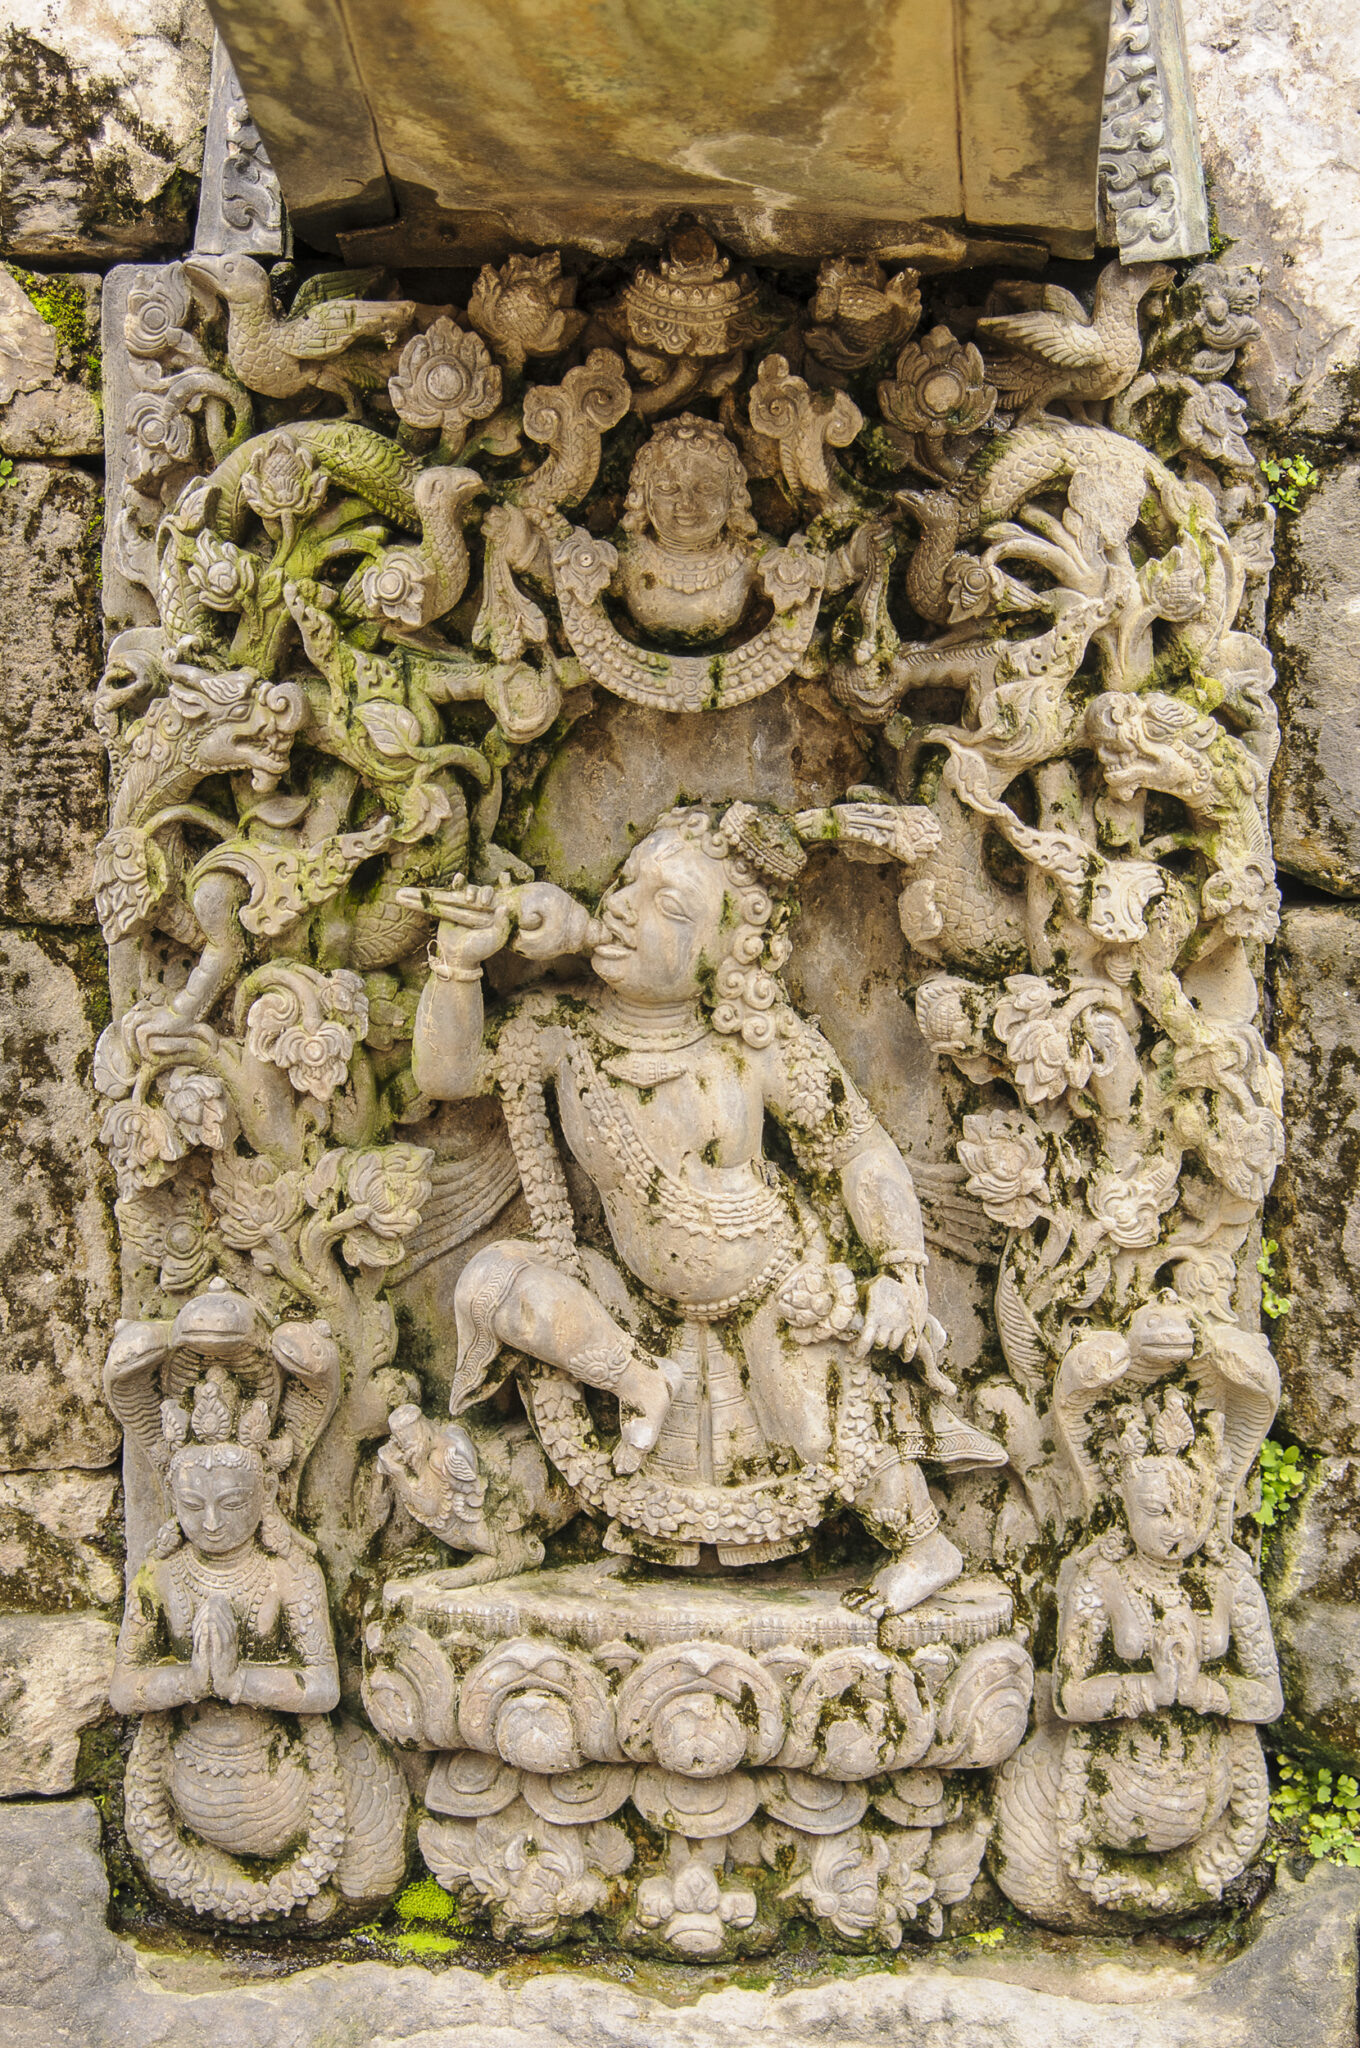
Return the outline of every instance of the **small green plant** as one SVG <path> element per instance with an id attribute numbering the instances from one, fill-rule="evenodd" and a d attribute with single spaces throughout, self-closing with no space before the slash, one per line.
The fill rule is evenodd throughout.
<path id="1" fill-rule="evenodd" d="M 17 483 L 14 461 L 6 456 L 0 456 L 0 488 L 7 488 Z"/>
<path id="2" fill-rule="evenodd" d="M 1297 1445 L 1283 1445 L 1267 1438 L 1260 1451 L 1261 1505 L 1255 1512 L 1253 1519 L 1263 1528 L 1275 1527 L 1305 1483 L 1306 1475 Z"/>
<path id="3" fill-rule="evenodd" d="M 454 1902 L 450 1895 L 433 1877 L 427 1876 L 408 1885 L 395 1901 L 395 1910 L 399 1918 L 405 1922 L 442 1922 L 451 1919 L 455 1912 Z"/>
<path id="4" fill-rule="evenodd" d="M 1297 453 L 1285 458 L 1265 457 L 1260 464 L 1263 474 L 1271 486 L 1270 501 L 1280 510 L 1294 512 L 1298 510 L 1301 494 L 1314 488 L 1321 482 L 1321 473 L 1302 455 Z"/>
<path id="5" fill-rule="evenodd" d="M 1273 1285 L 1276 1274 L 1272 1260 L 1279 1249 L 1278 1243 L 1271 1239 L 1263 1239 L 1256 1265 L 1261 1278 L 1261 1303 L 1264 1314 L 1275 1320 L 1287 1315 L 1292 1307 L 1292 1299 L 1276 1292 Z"/>
<path id="6" fill-rule="evenodd" d="M 967 1938 L 978 1946 L 993 1947 L 1004 1941 L 1006 1933 L 1005 1928 L 997 1926 L 989 1929 L 973 1931 L 968 1934 Z"/>
<path id="7" fill-rule="evenodd" d="M 1313 1769 L 1285 1756 L 1277 1760 L 1278 1782 L 1270 1803 L 1271 1819 L 1296 1833 L 1305 1851 L 1315 1859 L 1360 1867 L 1360 1839 L 1355 1831 L 1360 1810 L 1360 1783 L 1348 1774 L 1335 1775 L 1326 1766 Z"/>
<path id="8" fill-rule="evenodd" d="M 463 1945 L 456 1937 L 426 1929 L 414 1929 L 398 1935 L 395 1946 L 401 1953 L 414 1955 L 456 1952 Z"/>

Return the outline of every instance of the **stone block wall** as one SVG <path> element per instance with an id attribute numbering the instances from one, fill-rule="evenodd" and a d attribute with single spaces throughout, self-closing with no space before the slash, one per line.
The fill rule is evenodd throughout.
<path id="1" fill-rule="evenodd" d="M 1262 335 L 1238 367 L 1259 454 L 1289 464 L 1309 480 L 1281 491 L 1269 620 L 1284 741 L 1273 778 L 1272 828 L 1286 906 L 1271 972 L 1274 1042 L 1285 1067 L 1288 1156 L 1267 1210 L 1266 1232 L 1277 1244 L 1273 1285 L 1292 1305 L 1270 1328 L 1285 1387 L 1276 1434 L 1301 1446 L 1309 1475 L 1306 1496 L 1268 1542 L 1266 1564 L 1288 1699 L 1281 1739 L 1300 1754 L 1353 1767 L 1360 1758 L 1357 1464 L 1360 1440 L 1360 176 L 1353 82 L 1357 8 L 1313 0 L 1185 0 L 1213 223 L 1235 260 L 1260 266 Z"/>
<path id="2" fill-rule="evenodd" d="M 98 671 L 102 454 L 97 343 L 100 277 L 115 262 L 170 255 L 190 240 L 212 36 L 202 0 L 12 1 L 0 39 L 0 1020 L 0 1327 L 0 1797 L 63 1794 L 88 1781 L 89 1733 L 102 1721 L 120 1597 L 118 1439 L 99 1392 L 100 1367 L 118 1305 L 111 1185 L 97 1145 L 89 1065 L 107 1006 L 103 946 L 92 917 L 88 868 L 103 806 L 100 756 L 89 713 Z M 1350 59 L 1360 24 L 1357 0 L 1185 0 L 1214 226 L 1229 258 L 1262 266 L 1262 335 L 1243 365 L 1258 452 L 1317 477 L 1282 493 L 1270 620 L 1284 733 L 1272 815 L 1287 902 L 1272 975 L 1275 1041 L 1285 1066 L 1290 1154 L 1269 1211 L 1278 1288 L 1293 1304 L 1272 1330 L 1287 1390 L 1279 1428 L 1308 1454 L 1308 1494 L 1270 1545 L 1268 1566 L 1288 1694 L 1286 1737 L 1302 1753 L 1360 1761 L 1360 1214 L 1360 338 L 1360 176 Z"/>
<path id="3" fill-rule="evenodd" d="M 105 808 L 102 752 L 90 716 L 102 655 L 99 568 L 104 504 L 99 324 L 103 269 L 117 261 L 181 249 L 192 236 L 212 31 L 202 0 L 16 1 L 0 29 L 0 835 L 0 1663 L 0 1797 L 55 1795 L 91 1783 L 122 1597 L 120 1437 L 101 1396 L 101 1366 L 119 1304 L 112 1182 L 98 1144 L 90 1062 L 109 1006 L 104 947 L 92 913 L 90 864 Z"/>

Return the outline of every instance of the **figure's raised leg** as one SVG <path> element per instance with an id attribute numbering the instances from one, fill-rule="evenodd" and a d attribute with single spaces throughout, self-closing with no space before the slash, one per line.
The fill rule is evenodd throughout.
<path id="1" fill-rule="evenodd" d="M 939 1528 L 939 1517 L 918 1464 L 893 1450 L 886 1450 L 879 1464 L 852 1504 L 867 1530 L 893 1553 L 864 1586 L 845 1595 L 845 1604 L 879 1615 L 905 1612 L 958 1579 L 963 1569 L 963 1555 Z"/>
<path id="2" fill-rule="evenodd" d="M 679 1368 L 650 1357 L 581 1281 L 549 1264 L 537 1248 L 515 1240 L 489 1246 L 472 1258 L 458 1281 L 454 1302 L 459 1351 L 450 1404 L 455 1414 L 473 1398 L 500 1346 L 510 1346 L 581 1381 L 615 1395 L 625 1413 L 614 1464 L 622 1474 L 636 1470 L 655 1443 L 680 1377 Z"/>

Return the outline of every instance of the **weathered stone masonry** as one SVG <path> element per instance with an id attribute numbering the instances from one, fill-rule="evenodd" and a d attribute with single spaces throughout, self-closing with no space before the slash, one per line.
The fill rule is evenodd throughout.
<path id="1" fill-rule="evenodd" d="M 0 57 L 0 542 L 0 1056 L 6 1113 L 0 1138 L 0 1460 L 0 1797 L 19 1799 L 101 1791 L 111 1745 L 125 1739 L 107 1698 L 123 1592 L 119 1436 L 99 1381 L 119 1302 L 112 1180 L 94 1137 L 93 1047 L 110 1016 L 102 940 L 93 913 L 91 862 L 107 802 L 91 704 L 100 669 L 101 416 L 98 335 L 101 275 L 113 262 L 171 260 L 190 243 L 212 33 L 203 11 L 166 5 L 113 26 L 55 25 L 51 9 L 19 9 Z M 1281 738 L 1270 815 L 1283 895 L 1281 926 L 1267 963 L 1268 1035 L 1283 1065 L 1289 1152 L 1266 1208 L 1265 1235 L 1278 1243 L 1272 1285 L 1293 1304 L 1269 1329 L 1284 1388 L 1276 1432 L 1301 1446 L 1309 1477 L 1302 1505 L 1266 1545 L 1264 1571 L 1286 1695 L 1280 1746 L 1343 1769 L 1359 1764 L 1360 1604 L 1360 1043 L 1353 995 L 1360 971 L 1360 197 L 1343 91 L 1346 10 L 1188 3 L 1186 9 L 1214 236 L 1225 265 L 1259 265 L 1258 328 L 1231 375 L 1246 398 L 1252 449 L 1277 468 L 1274 581 L 1249 622 L 1266 632 L 1277 668 Z M 458 1884 L 476 1863 L 469 1820 L 435 1823 L 426 1860 Z M 419 1445 L 386 1468 L 412 1492 L 409 1523 L 448 1529 L 419 1500 Z M 574 757 L 607 806 L 628 800 L 610 785 L 609 740 Z M 794 987 L 801 1006 L 819 1008 L 839 969 L 820 955 Z M 866 868 L 860 915 L 894 918 L 880 870 Z M 1296 2030 L 1345 2024 L 1345 1986 L 1334 2005 L 1290 2020 Z M 549 2019 L 518 2010 L 494 2017 L 547 2044 Z M 1208 2008 L 1171 2039 L 1228 2040 Z M 547 788 L 536 858 L 550 859 L 555 799 Z M 595 590 L 583 556 L 578 625 L 588 635 Z M 701 1890 L 700 1857 L 667 1877 Z M 602 1894 L 612 1872 L 600 1860 L 581 1879 Z M 802 1878 L 808 1900 L 832 1881 L 816 1869 Z M 89 1855 L 70 1806 L 72 1856 Z M 455 1786 L 453 1816 L 480 1810 Z M 398 1640 L 373 1646 L 377 1671 Z"/>

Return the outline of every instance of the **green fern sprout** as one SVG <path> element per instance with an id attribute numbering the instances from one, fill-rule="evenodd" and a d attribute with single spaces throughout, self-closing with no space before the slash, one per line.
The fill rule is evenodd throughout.
<path id="1" fill-rule="evenodd" d="M 1276 1277 L 1273 1259 L 1280 1247 L 1274 1239 L 1264 1239 L 1256 1264 L 1257 1270 L 1261 1277 L 1261 1302 L 1263 1313 L 1274 1321 L 1288 1314 L 1292 1307 L 1292 1298 L 1275 1292 L 1273 1282 Z"/>
<path id="2" fill-rule="evenodd" d="M 1270 500 L 1278 509 L 1292 513 L 1298 511 L 1301 494 L 1314 488 L 1322 481 L 1321 474 L 1303 455 L 1297 453 L 1284 459 L 1273 457 L 1264 458 L 1260 466 L 1263 474 L 1271 485 Z"/>
<path id="3" fill-rule="evenodd" d="M 1276 1526 L 1305 1484 L 1307 1472 L 1301 1462 L 1299 1448 L 1295 1445 L 1283 1445 L 1267 1438 L 1260 1451 L 1261 1506 L 1255 1511 L 1253 1518 L 1260 1527 L 1271 1528 Z"/>

